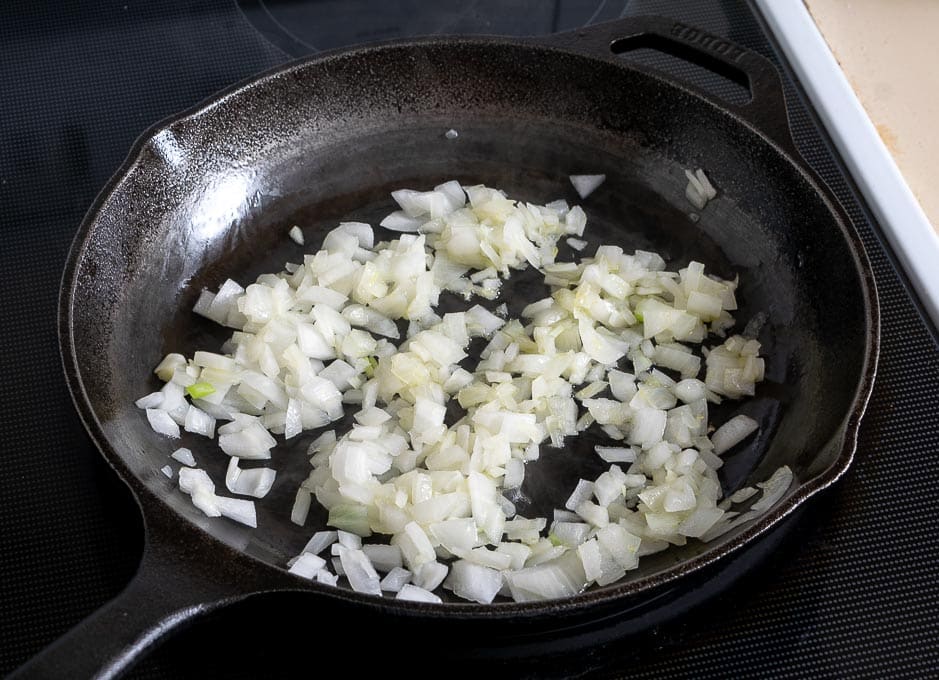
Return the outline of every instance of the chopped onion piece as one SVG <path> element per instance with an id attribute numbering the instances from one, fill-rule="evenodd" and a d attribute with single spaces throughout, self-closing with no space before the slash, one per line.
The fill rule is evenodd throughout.
<path id="1" fill-rule="evenodd" d="M 592 528 L 589 524 L 581 522 L 580 517 L 575 514 L 573 516 L 574 521 L 556 521 L 553 525 L 549 539 L 554 543 L 569 547 L 574 548 L 583 543 L 586 539 Z"/>
<path id="2" fill-rule="evenodd" d="M 477 334 L 483 337 L 488 337 L 505 324 L 505 320 L 500 318 L 479 305 L 475 305 L 465 313 L 467 326 L 471 333 Z"/>
<path id="3" fill-rule="evenodd" d="M 218 497 L 204 488 L 200 488 L 193 491 L 191 498 L 193 505 L 209 517 L 218 517 L 222 515 L 218 502 Z"/>
<path id="4" fill-rule="evenodd" d="M 732 448 L 745 439 L 759 428 L 759 424 L 756 420 L 745 415 L 737 415 L 726 422 L 711 435 L 711 440 L 714 446 L 714 453 L 719 455 Z"/>
<path id="5" fill-rule="evenodd" d="M 415 585 L 432 591 L 439 587 L 449 573 L 449 569 L 446 565 L 436 561 L 422 563 L 415 571 L 412 578 Z"/>
<path id="6" fill-rule="evenodd" d="M 184 424 L 184 429 L 188 432 L 198 434 L 210 438 L 214 438 L 216 423 L 216 419 L 202 410 L 191 404 L 186 412 Z"/>
<path id="7" fill-rule="evenodd" d="M 151 427 L 156 433 L 175 438 L 179 438 L 180 434 L 179 425 L 172 419 L 167 411 L 159 409 L 147 408 L 146 415 Z"/>
<path id="8" fill-rule="evenodd" d="M 335 587 L 338 582 L 338 577 L 330 572 L 326 569 L 320 569 L 315 576 L 315 580 L 319 583 Z"/>
<path id="9" fill-rule="evenodd" d="M 751 487 L 745 487 L 738 490 L 729 497 L 729 500 L 734 503 L 742 503 L 758 493 L 758 489 Z"/>
<path id="10" fill-rule="evenodd" d="M 301 552 L 307 553 L 318 554 L 334 543 L 338 540 L 338 533 L 334 530 L 327 530 L 325 531 L 319 531 L 314 534 L 307 543 Z"/>
<path id="11" fill-rule="evenodd" d="M 275 470 L 267 468 L 240 469 L 237 464 L 239 459 L 234 457 L 230 459 L 226 480 L 226 486 L 230 492 L 243 495 L 248 495 L 258 498 L 263 498 L 271 489 L 275 480 L 276 474 Z"/>
<path id="12" fill-rule="evenodd" d="M 696 173 L 693 173 L 689 170 L 685 170 L 685 174 L 688 180 L 685 193 L 686 197 L 693 206 L 697 209 L 703 209 L 706 205 L 710 197 L 710 191 L 705 187 Z"/>
<path id="13" fill-rule="evenodd" d="M 337 537 L 339 545 L 352 549 L 362 549 L 362 542 L 361 537 L 353 533 L 341 530 L 337 530 Z"/>
<path id="14" fill-rule="evenodd" d="M 773 506 L 777 501 L 783 497 L 788 490 L 793 478 L 793 474 L 788 466 L 782 466 L 774 472 L 767 481 L 756 485 L 763 489 L 763 494 L 758 501 L 751 506 L 751 511 L 759 513 L 767 510 Z"/>
<path id="15" fill-rule="evenodd" d="M 372 563 L 376 570 L 386 573 L 397 567 L 402 567 L 403 563 L 401 550 L 397 546 L 391 545 L 370 544 L 362 546 L 362 550 Z"/>
<path id="16" fill-rule="evenodd" d="M 374 595 L 381 595 L 380 580 L 378 575 L 365 553 L 361 550 L 348 548 L 340 545 L 339 556 L 344 574 L 353 590 Z"/>
<path id="17" fill-rule="evenodd" d="M 153 372 L 164 382 L 169 382 L 177 369 L 185 368 L 186 364 L 186 358 L 181 354 L 175 353 L 171 353 L 166 355 L 156 367 Z"/>
<path id="18" fill-rule="evenodd" d="M 595 450 L 600 458 L 606 462 L 610 463 L 629 462 L 627 463 L 635 462 L 637 457 L 636 451 L 632 448 L 603 446 L 597 445 Z"/>
<path id="19" fill-rule="evenodd" d="M 135 407 L 142 409 L 158 409 L 164 400 L 164 395 L 160 392 L 153 392 L 135 401 Z"/>
<path id="20" fill-rule="evenodd" d="M 503 486 L 507 489 L 519 488 L 523 484 L 525 469 L 525 465 L 521 460 L 513 458 L 506 462 L 505 468 L 506 470 L 503 480 Z"/>
<path id="21" fill-rule="evenodd" d="M 301 485 L 297 490 L 295 501 L 292 507 L 291 514 L 291 521 L 295 524 L 302 526 L 305 524 L 311 505 L 312 496 L 308 490 Z"/>
<path id="22" fill-rule="evenodd" d="M 585 199 L 589 195 L 601 185 L 605 181 L 606 175 L 601 174 L 597 175 L 571 175 L 569 178 L 571 182 L 581 199 Z"/>
<path id="23" fill-rule="evenodd" d="M 583 502 L 588 500 L 593 496 L 594 490 L 594 483 L 581 479 L 565 504 L 565 508 L 576 512 L 577 507 Z"/>
<path id="24" fill-rule="evenodd" d="M 215 500 L 222 515 L 253 528 L 257 527 L 256 509 L 253 501 L 215 496 Z"/>
<path id="25" fill-rule="evenodd" d="M 573 551 L 549 562 L 504 574 L 514 600 L 518 602 L 532 601 L 570 597 L 582 591 L 587 583 L 587 578 L 577 552 Z"/>
<path id="26" fill-rule="evenodd" d="M 288 571 L 293 574 L 309 579 L 313 579 L 320 570 L 324 568 L 326 564 L 325 560 L 311 553 L 301 553 Z"/>
<path id="27" fill-rule="evenodd" d="M 503 572 L 460 559 L 452 564 L 449 575 L 444 582 L 444 586 L 454 592 L 457 596 L 483 604 L 491 603 L 503 586 Z"/>
<path id="28" fill-rule="evenodd" d="M 184 492 L 191 495 L 197 490 L 201 489 L 214 494 L 215 486 L 211 479 L 205 471 L 197 468 L 180 468 L 178 479 L 180 489 Z"/>
<path id="29" fill-rule="evenodd" d="M 172 453 L 171 457 L 184 465 L 191 467 L 196 467 L 196 462 L 190 449 L 186 448 L 179 448 Z"/>
<path id="30" fill-rule="evenodd" d="M 709 200 L 717 196 L 717 192 L 702 169 L 698 168 L 695 172 L 695 177 L 699 182 L 702 195 Z"/>
<path id="31" fill-rule="evenodd" d="M 397 593 L 395 599 L 422 602 L 441 603 L 442 601 L 440 597 L 425 589 L 409 584 L 404 584 Z"/>
<path id="32" fill-rule="evenodd" d="M 388 572 L 380 581 L 380 587 L 382 591 L 395 592 L 399 592 L 404 586 L 410 582 L 412 575 L 410 571 L 401 567 L 395 567 Z"/>

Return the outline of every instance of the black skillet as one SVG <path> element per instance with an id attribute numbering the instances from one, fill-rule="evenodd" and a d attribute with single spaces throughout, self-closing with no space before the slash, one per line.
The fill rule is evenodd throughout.
<path id="1" fill-rule="evenodd" d="M 233 88 L 144 134 L 86 216 L 70 253 L 60 298 L 60 340 L 67 379 L 81 418 L 105 457 L 131 488 L 145 517 L 146 547 L 138 573 L 126 590 L 21 669 L 21 677 L 114 677 L 174 628 L 208 611 L 261 592 L 292 591 L 365 620 L 429 623 L 442 630 L 539 637 L 574 629 L 585 622 L 631 616 L 637 605 L 751 547 L 806 500 L 841 477 L 852 460 L 858 426 L 875 376 L 879 326 L 874 284 L 860 241 L 829 190 L 802 164 L 789 135 L 779 76 L 765 59 L 694 28 L 655 17 L 640 17 L 540 39 L 430 38 L 346 50 L 292 64 Z M 301 256 L 285 233 L 293 223 L 303 226 L 309 248 L 342 218 L 374 219 L 390 209 L 389 191 L 401 187 L 427 188 L 447 179 L 486 183 L 530 200 L 575 199 L 566 178 L 574 173 L 606 173 L 606 183 L 585 201 L 590 242 L 658 250 L 679 266 L 694 256 L 722 277 L 740 276 L 740 320 L 767 313 L 760 336 L 767 356 L 767 381 L 745 409 L 762 423 L 759 437 L 729 458 L 723 473 L 727 490 L 761 481 L 783 463 L 793 468 L 796 480 L 783 500 L 767 515 L 707 545 L 696 542 L 647 558 L 627 580 L 562 601 L 484 606 L 456 602 L 428 605 L 379 599 L 309 583 L 284 572 L 283 564 L 324 520 L 314 515 L 302 530 L 288 522 L 294 487 L 308 472 L 301 441 L 277 449 L 278 484 L 260 505 L 258 531 L 202 516 L 160 471 L 178 444 L 154 434 L 132 402 L 156 386 L 151 370 L 164 353 L 219 345 L 225 334 L 189 312 L 198 292 L 231 276 L 244 283 Z M 732 105 L 617 57 L 637 47 L 653 47 L 728 76 L 750 87 L 752 101 Z M 535 512 L 559 505 L 584 469 L 593 441 L 587 436 L 564 450 L 546 453 L 526 477 Z M 721 193 L 698 215 L 685 200 L 683 168 L 704 168 Z M 224 458 L 208 440 L 183 441 L 217 480 L 223 474 Z M 506 301 L 515 305 L 532 293 L 532 282 L 514 281 Z"/>

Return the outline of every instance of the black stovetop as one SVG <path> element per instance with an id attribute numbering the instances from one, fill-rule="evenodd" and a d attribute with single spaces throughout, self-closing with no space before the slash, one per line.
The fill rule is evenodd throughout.
<path id="1" fill-rule="evenodd" d="M 531 0 L 506 3 L 493 0 L 368 0 L 295 2 L 264 0 L 23 2 L 0 5 L 0 270 L 3 274 L 0 412 L 0 673 L 9 672 L 119 591 L 130 580 L 140 556 L 142 526 L 134 501 L 97 453 L 78 421 L 62 377 L 55 330 L 58 285 L 69 244 L 87 207 L 145 127 L 233 83 L 295 57 L 362 42 L 431 33 L 547 34 L 632 14 L 665 14 L 724 36 L 784 65 L 748 4 L 729 0 Z M 301 612 L 282 596 L 260 597 L 204 620 L 169 641 L 130 672 L 132 678 L 247 678 L 293 676 L 298 667 L 313 675 L 339 663 L 345 672 L 444 673 L 526 676 L 755 677 L 928 676 L 938 668 L 939 540 L 935 539 L 939 475 L 939 356 L 932 327 L 925 322 L 905 280 L 795 84 L 786 82 L 791 128 L 801 153 L 841 199 L 868 248 L 879 290 L 883 318 L 881 367 L 854 465 L 845 478 L 774 537 L 758 567 L 731 563 L 710 582 L 696 583 L 655 612 L 648 631 L 566 653 L 564 644 L 547 641 L 536 658 L 457 653 L 457 649 L 485 649 L 486 641 L 453 640 L 453 650 L 361 631 L 338 613 L 310 605 Z M 637 56 L 734 100 L 738 87 L 662 55 Z"/>

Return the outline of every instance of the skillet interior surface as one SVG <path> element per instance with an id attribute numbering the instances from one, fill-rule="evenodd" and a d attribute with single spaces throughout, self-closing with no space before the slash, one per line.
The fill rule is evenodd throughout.
<path id="1" fill-rule="evenodd" d="M 449 179 L 498 187 L 519 198 L 540 202 L 561 198 L 582 204 L 588 215 L 586 255 L 600 243 L 659 251 L 673 269 L 694 258 L 722 277 L 740 276 L 738 330 L 758 312 L 768 315 L 761 334 L 768 378 L 747 405 L 730 404 L 711 410 L 716 423 L 740 410 L 760 420 L 760 435 L 729 458 L 721 475 L 728 491 L 766 479 L 779 465 L 789 464 L 798 480 L 790 498 L 808 485 L 833 482 L 851 459 L 841 442 L 846 427 L 861 411 L 871 365 L 871 319 L 859 260 L 833 208 L 816 186 L 766 139 L 714 105 L 648 75 L 608 62 L 534 45 L 467 39 L 367 48 L 303 63 L 225 96 L 159 130 L 147 140 L 89 214 L 73 253 L 66 353 L 78 372 L 72 388 L 87 405 L 91 428 L 104 453 L 147 502 L 162 502 L 222 543 L 278 568 L 324 523 L 324 514 L 314 512 L 302 530 L 288 521 L 296 485 L 310 472 L 304 451 L 316 433 L 307 433 L 274 449 L 278 478 L 271 495 L 258 503 L 259 529 L 252 531 L 226 521 L 204 518 L 160 471 L 175 448 L 186 445 L 218 483 L 228 459 L 209 439 L 188 436 L 172 441 L 154 434 L 133 401 L 160 385 L 151 370 L 165 353 L 219 347 L 229 332 L 190 312 L 202 287 L 215 288 L 229 276 L 244 285 L 317 249 L 324 234 L 341 220 L 377 221 L 394 208 L 388 193 L 402 187 L 425 189 Z M 529 466 L 523 490 L 533 501 L 518 504 L 521 515 L 545 514 L 562 505 L 578 479 L 601 471 L 592 450 L 599 439 L 587 434 L 557 451 L 544 446 L 541 460 Z M 578 597 L 583 600 L 628 594 L 716 557 L 769 525 L 768 517 L 755 528 L 744 528 L 706 546 L 696 542 L 644 559 L 625 581 Z M 685 168 L 704 168 L 720 193 L 698 216 L 684 197 Z M 504 300 L 515 313 L 545 291 L 533 276 L 515 275 L 504 287 Z M 606 173 L 607 181 L 587 199 L 579 202 L 566 178 L 575 173 Z M 286 237 L 295 223 L 305 231 L 304 249 Z M 449 128 L 460 132 L 455 140 L 443 136 Z"/>

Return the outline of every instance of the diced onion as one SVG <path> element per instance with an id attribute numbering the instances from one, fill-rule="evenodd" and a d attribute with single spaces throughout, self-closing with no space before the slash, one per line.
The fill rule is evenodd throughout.
<path id="1" fill-rule="evenodd" d="M 406 600 L 420 602 L 427 602 L 438 603 L 442 602 L 441 598 L 428 590 L 409 584 L 405 584 L 397 591 L 396 599 L 401 600 Z"/>
<path id="2" fill-rule="evenodd" d="M 305 524 L 311 505 L 312 497 L 309 491 L 305 488 L 301 486 L 297 490 L 294 504 L 291 511 L 291 521 L 295 524 L 302 526 Z"/>
<path id="3" fill-rule="evenodd" d="M 308 552 L 314 554 L 319 554 L 328 547 L 338 540 L 338 535 L 336 530 L 327 530 L 314 533 L 301 552 Z"/>
<path id="4" fill-rule="evenodd" d="M 606 462 L 611 463 L 630 462 L 635 462 L 637 455 L 635 450 L 631 448 L 599 446 L 598 444 L 595 449 L 600 458 Z"/>
<path id="5" fill-rule="evenodd" d="M 187 448 L 179 448 L 172 453 L 171 457 L 184 465 L 190 467 L 194 467 L 197 465 L 191 450 Z"/>
<path id="6" fill-rule="evenodd" d="M 158 409 L 163 401 L 165 396 L 160 392 L 153 392 L 135 401 L 135 406 L 140 409 Z"/>
<path id="7" fill-rule="evenodd" d="M 179 426 L 170 416 L 168 412 L 160 409 L 146 408 L 146 415 L 151 427 L 155 432 L 174 438 L 179 438 L 180 434 Z"/>
<path id="8" fill-rule="evenodd" d="M 326 564 L 325 560 L 311 553 L 303 553 L 297 559 L 288 571 L 299 576 L 310 579 L 314 578 L 319 571 L 324 568 Z"/>
<path id="9" fill-rule="evenodd" d="M 731 333 L 737 282 L 713 278 L 694 260 L 675 273 L 657 253 L 600 244 L 592 257 L 556 262 L 560 238 L 577 251 L 585 249 L 586 212 L 561 200 L 543 206 L 514 200 L 498 189 L 449 181 L 425 191 L 402 189 L 391 194 L 399 208 L 379 223 L 397 238 L 381 241 L 366 222 L 343 222 L 326 235 L 319 250 L 245 287 L 229 279 L 215 292 L 203 290 L 193 311 L 235 331 L 221 350 L 166 355 L 154 372 L 166 385 L 136 401 L 157 433 L 175 438 L 186 432 L 215 439 L 230 458 L 224 484 L 231 493 L 261 498 L 271 492 L 279 466 L 278 436 L 294 445 L 304 434 L 351 414 L 346 431 L 326 430 L 302 449 L 313 468 L 297 489 L 289 518 L 303 527 L 314 501 L 326 511 L 330 530 L 316 532 L 287 566 L 300 577 L 335 586 L 341 576 L 358 592 L 437 604 L 441 585 L 463 599 L 485 604 L 502 595 L 520 602 L 572 596 L 589 586 L 613 583 L 637 566 L 641 557 L 690 540 L 708 540 L 770 509 L 787 491 L 793 475 L 785 467 L 760 486 L 763 495 L 743 514 L 731 507 L 747 499 L 745 489 L 723 500 L 718 474 L 723 454 L 752 433 L 757 423 L 742 415 L 730 420 L 709 436 L 708 403 L 752 395 L 765 373 L 758 340 Z M 526 465 L 547 452 L 589 428 L 608 437 L 594 452 L 607 466 L 595 479 L 580 479 L 552 519 L 517 515 L 540 489 L 525 476 Z M 177 449 L 179 487 L 203 513 L 257 526 L 256 506 L 251 500 L 221 497 L 188 449 Z M 548 291 L 542 299 L 524 301 L 520 321 L 500 299 L 503 284 L 514 295 L 512 271 L 538 267 Z M 689 198 L 700 208 L 717 193 L 701 170 L 687 173 Z M 604 175 L 574 175 L 569 178 L 582 199 L 602 184 Z M 438 307 L 444 294 L 466 299 L 465 311 L 442 314 Z M 270 460 L 270 467 L 240 467 L 249 460 Z M 722 343 L 705 351 L 701 346 L 713 334 Z M 303 233 L 293 226 L 289 236 L 302 245 Z"/>
<path id="10" fill-rule="evenodd" d="M 571 175 L 569 178 L 571 182 L 581 199 L 585 199 L 590 194 L 594 191 L 604 182 L 606 175 L 601 174 L 597 175 Z"/>
<path id="11" fill-rule="evenodd" d="M 714 447 L 714 453 L 719 455 L 732 448 L 745 439 L 759 428 L 759 424 L 756 420 L 745 415 L 737 415 L 726 422 L 711 435 L 711 440 Z"/>
<path id="12" fill-rule="evenodd" d="M 457 560 L 451 567 L 449 576 L 444 582 L 444 586 L 454 592 L 457 596 L 483 604 L 492 602 L 503 586 L 503 573 L 497 570 L 479 565 L 465 560 Z"/>
<path id="13" fill-rule="evenodd" d="M 344 573 L 354 591 L 377 595 L 381 595 L 380 578 L 365 553 L 358 549 L 352 549 L 340 546 L 339 556 Z"/>
<path id="14" fill-rule="evenodd" d="M 412 573 L 408 570 L 401 567 L 395 567 L 388 572 L 380 581 L 380 587 L 382 591 L 395 592 L 399 592 L 403 587 L 409 583 L 412 577 Z"/>

